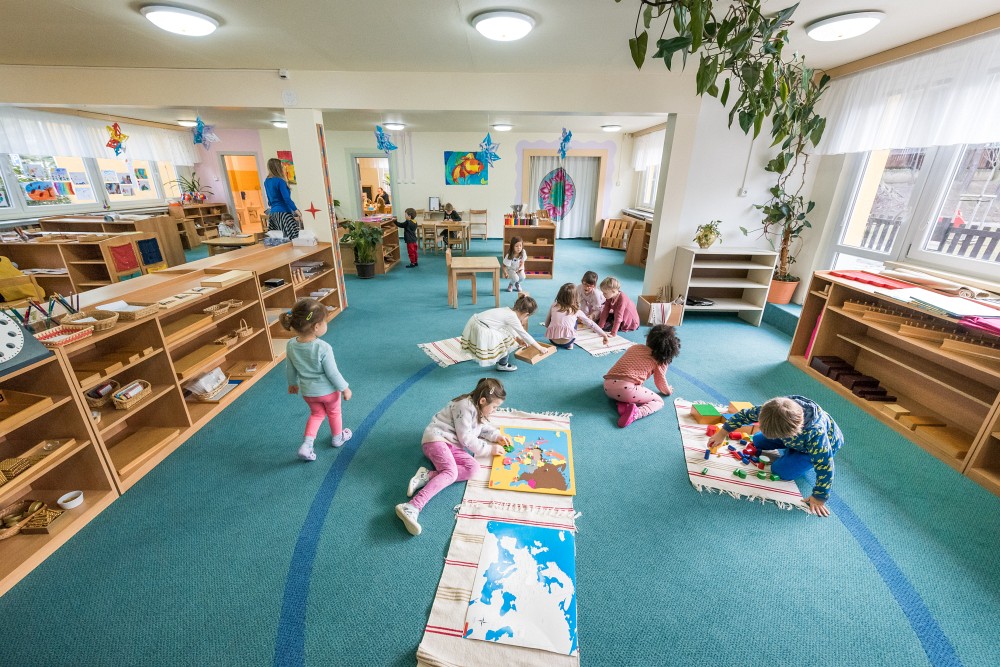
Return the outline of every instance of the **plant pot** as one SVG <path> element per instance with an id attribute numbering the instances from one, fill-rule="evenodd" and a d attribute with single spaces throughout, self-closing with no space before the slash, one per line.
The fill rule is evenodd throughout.
<path id="1" fill-rule="evenodd" d="M 767 299 L 767 303 L 780 304 L 787 304 L 791 301 L 792 296 L 799 284 L 800 280 L 788 281 L 780 281 L 772 279 Z"/>
<path id="2" fill-rule="evenodd" d="M 699 247 L 702 249 L 706 249 L 710 247 L 719 239 L 719 235 L 708 232 L 700 232 L 694 239 Z"/>
<path id="3" fill-rule="evenodd" d="M 375 277 L 375 263 L 355 263 L 358 277 L 362 279 L 369 279 Z"/>

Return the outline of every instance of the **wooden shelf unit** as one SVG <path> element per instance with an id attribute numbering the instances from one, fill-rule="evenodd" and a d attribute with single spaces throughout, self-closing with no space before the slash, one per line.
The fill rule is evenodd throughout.
<path id="1" fill-rule="evenodd" d="M 168 205 L 168 215 L 176 219 L 191 219 L 200 238 L 199 241 L 208 238 L 214 238 L 218 237 L 217 227 L 223 215 L 231 213 L 226 203 L 185 203 L 178 205 Z M 192 248 L 196 246 L 192 242 Z"/>
<path id="2" fill-rule="evenodd" d="M 740 318 L 756 326 L 760 326 L 777 256 L 776 252 L 746 248 L 714 248 L 702 249 L 695 246 L 681 246 L 677 248 L 671 284 L 673 294 L 710 299 L 714 303 L 710 306 L 685 306 L 682 318 L 690 313 L 706 311 L 723 312 L 736 312 Z"/>
<path id="3" fill-rule="evenodd" d="M 633 224 L 628 239 L 624 263 L 627 265 L 645 267 L 647 262 L 651 231 L 651 223 L 642 220 L 631 218 L 625 215 L 626 220 L 631 220 Z"/>
<path id="4" fill-rule="evenodd" d="M 883 317 L 866 317 L 864 312 L 852 307 L 848 302 L 864 302 L 911 317 L 914 324 L 923 323 L 941 327 L 953 327 L 955 320 L 875 292 L 871 286 L 837 278 L 824 271 L 814 274 L 790 350 L 789 361 L 949 465 L 1000 496 L 1000 361 L 943 350 L 939 341 L 904 335 L 899 328 L 907 323 Z M 920 427 L 912 430 L 885 412 L 885 403 L 865 401 L 840 384 L 822 375 L 809 366 L 813 356 L 837 356 L 852 364 L 860 372 L 876 378 L 896 399 L 896 404 L 916 415 L 932 417 L 943 423 L 945 427 Z"/>
<path id="5" fill-rule="evenodd" d="M 54 355 L 0 378 L 0 389 L 37 393 L 44 390 L 53 400 L 53 405 L 0 435 L 0 459 L 27 457 L 37 452 L 45 440 L 66 440 L 68 441 L 13 479 L 0 486 L 0 506 L 6 506 L 22 499 L 41 500 L 57 510 L 56 500 L 69 491 L 84 490 L 85 504 L 71 510 L 67 510 L 53 522 L 48 534 L 19 534 L 0 542 L 0 596 L 8 590 L 84 526 L 119 495 L 89 427 L 88 412 L 78 397 L 74 382 L 62 356 Z"/>
<path id="6" fill-rule="evenodd" d="M 164 214 L 144 217 L 126 216 L 118 220 L 106 221 L 103 215 L 77 216 L 58 216 L 39 219 L 38 223 L 43 231 L 62 232 L 87 232 L 110 233 L 144 232 L 156 238 L 164 258 L 169 266 L 178 266 L 186 262 L 182 240 L 176 219 Z"/>
<path id="7" fill-rule="evenodd" d="M 386 274 L 400 262 L 401 255 L 399 229 L 396 225 L 394 219 L 387 219 L 377 223 L 365 223 L 375 226 L 380 226 L 383 230 L 382 241 L 375 247 L 375 275 L 381 275 Z M 352 244 L 340 243 L 340 253 L 343 263 L 343 273 L 348 274 L 357 274 L 354 258 L 354 250 Z M 341 237 L 345 233 L 342 228 L 338 228 L 338 233 Z"/>
<path id="8" fill-rule="evenodd" d="M 556 226 L 552 223 L 540 223 L 536 225 L 508 225 L 504 227 L 504 237 L 503 250 L 505 254 L 512 237 L 517 236 L 521 238 L 527 257 L 525 265 L 526 278 L 545 279 L 553 279 L 554 271 L 554 260 L 556 237 Z"/>
<path id="9" fill-rule="evenodd" d="M 65 262 L 57 244 L 53 243 L 23 242 L 13 242 L 11 243 L 0 243 L 0 256 L 7 257 L 22 270 L 27 269 L 67 269 Z M 68 272 L 60 274 L 33 274 L 38 284 L 48 294 L 57 293 L 68 295 L 77 291 Z"/>

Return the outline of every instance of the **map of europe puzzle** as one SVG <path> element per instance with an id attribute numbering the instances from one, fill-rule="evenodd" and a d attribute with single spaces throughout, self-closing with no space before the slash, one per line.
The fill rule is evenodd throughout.
<path id="1" fill-rule="evenodd" d="M 504 426 L 500 430 L 512 439 L 513 447 L 511 451 L 501 456 L 494 456 L 488 488 L 494 489 L 563 495 L 575 495 L 575 481 L 573 471 L 571 433 L 567 430 L 540 429 Z"/>
<path id="2" fill-rule="evenodd" d="M 498 521 L 488 521 L 463 633 L 465 638 L 509 644 L 569 655 L 578 655 L 575 563 L 575 540 L 573 531 Z"/>

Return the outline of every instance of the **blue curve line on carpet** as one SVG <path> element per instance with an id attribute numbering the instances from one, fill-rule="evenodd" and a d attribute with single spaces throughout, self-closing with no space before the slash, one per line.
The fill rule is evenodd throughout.
<path id="1" fill-rule="evenodd" d="M 931 664 L 935 667 L 961 667 L 962 663 L 949 639 L 909 580 L 876 537 L 846 503 L 837 495 L 831 492 L 828 503 L 835 515 L 856 540 L 901 608 Z M 707 393 L 719 403 L 728 403 L 728 398 L 714 388 L 672 364 L 668 369 Z"/>
<path id="2" fill-rule="evenodd" d="M 306 610 L 312 570 L 323 525 L 336 492 L 351 461 L 383 414 L 411 387 L 438 366 L 434 363 L 430 363 L 398 385 L 368 414 L 355 431 L 352 438 L 344 446 L 323 481 L 310 507 L 296 543 L 288 571 L 278 625 L 273 666 L 278 667 L 300 667 L 305 664 L 304 655 Z"/>

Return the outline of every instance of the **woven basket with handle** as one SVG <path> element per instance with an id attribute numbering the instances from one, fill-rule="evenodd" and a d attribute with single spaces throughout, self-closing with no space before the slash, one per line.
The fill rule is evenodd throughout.
<path id="1" fill-rule="evenodd" d="M 119 313 L 110 311 L 94 310 L 68 314 L 63 317 L 60 322 L 65 327 L 76 328 L 93 327 L 95 332 L 107 331 L 113 328 L 119 319 Z M 76 322 L 83 319 L 94 320 L 77 324 Z"/>
<path id="2" fill-rule="evenodd" d="M 112 400 L 116 409 L 121 410 L 127 410 L 133 408 L 146 398 L 152 393 L 151 384 L 144 380 L 139 379 L 133 383 L 137 383 L 143 387 L 139 394 L 126 399 L 119 399 L 116 394 L 112 394 Z"/>

